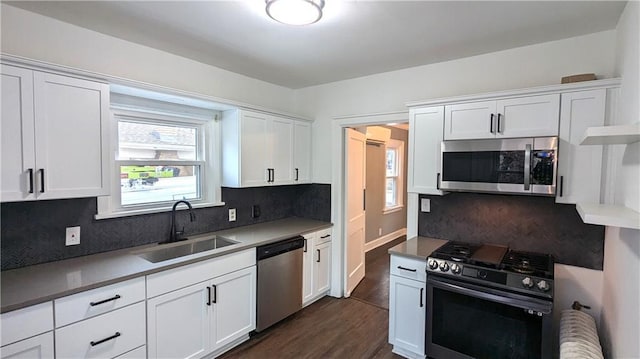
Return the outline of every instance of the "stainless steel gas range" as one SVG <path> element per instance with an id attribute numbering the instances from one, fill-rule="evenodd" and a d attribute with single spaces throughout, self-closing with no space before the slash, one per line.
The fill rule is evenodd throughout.
<path id="1" fill-rule="evenodd" d="M 551 255 L 511 250 L 504 246 L 472 244 L 452 241 L 439 248 L 427 260 L 427 318 L 426 339 L 427 355 L 433 359 L 505 358 L 532 359 L 551 358 L 554 261 Z"/>

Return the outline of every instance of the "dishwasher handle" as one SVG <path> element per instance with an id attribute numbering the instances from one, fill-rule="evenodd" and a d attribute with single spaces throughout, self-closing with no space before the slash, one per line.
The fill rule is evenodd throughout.
<path id="1" fill-rule="evenodd" d="M 276 243 L 269 244 L 257 247 L 256 255 L 258 261 L 262 260 L 282 254 L 288 252 L 303 248 L 304 246 L 304 237 L 300 236 L 296 236 L 291 238 L 276 242 Z"/>

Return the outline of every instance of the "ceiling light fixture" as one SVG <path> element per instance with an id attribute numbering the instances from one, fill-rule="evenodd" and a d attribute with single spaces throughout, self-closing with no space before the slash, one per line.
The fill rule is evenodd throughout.
<path id="1" fill-rule="evenodd" d="M 324 6 L 324 0 L 266 0 L 266 13 L 273 19 L 284 24 L 295 25 L 306 25 L 316 23 L 322 16 L 322 10 Z"/>

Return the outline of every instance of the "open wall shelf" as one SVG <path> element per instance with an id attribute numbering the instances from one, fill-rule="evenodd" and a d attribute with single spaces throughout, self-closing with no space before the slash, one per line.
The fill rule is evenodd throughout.
<path id="1" fill-rule="evenodd" d="M 632 125 L 604 126 L 587 128 L 583 139 L 580 145 L 601 145 L 624 144 L 631 144 L 640 141 L 640 124 L 634 124 Z"/>
<path id="2" fill-rule="evenodd" d="M 640 213 L 623 206 L 602 204 L 596 204 L 578 203 L 576 206 L 578 212 L 584 223 L 609 226 L 634 229 L 640 229 Z"/>

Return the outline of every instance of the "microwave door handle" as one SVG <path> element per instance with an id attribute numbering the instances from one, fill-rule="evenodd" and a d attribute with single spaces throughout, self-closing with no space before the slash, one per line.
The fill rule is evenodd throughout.
<path id="1" fill-rule="evenodd" d="M 524 169 L 524 188 L 525 192 L 530 190 L 531 172 L 531 152 L 532 148 L 531 144 L 526 144 L 525 147 Z"/>

